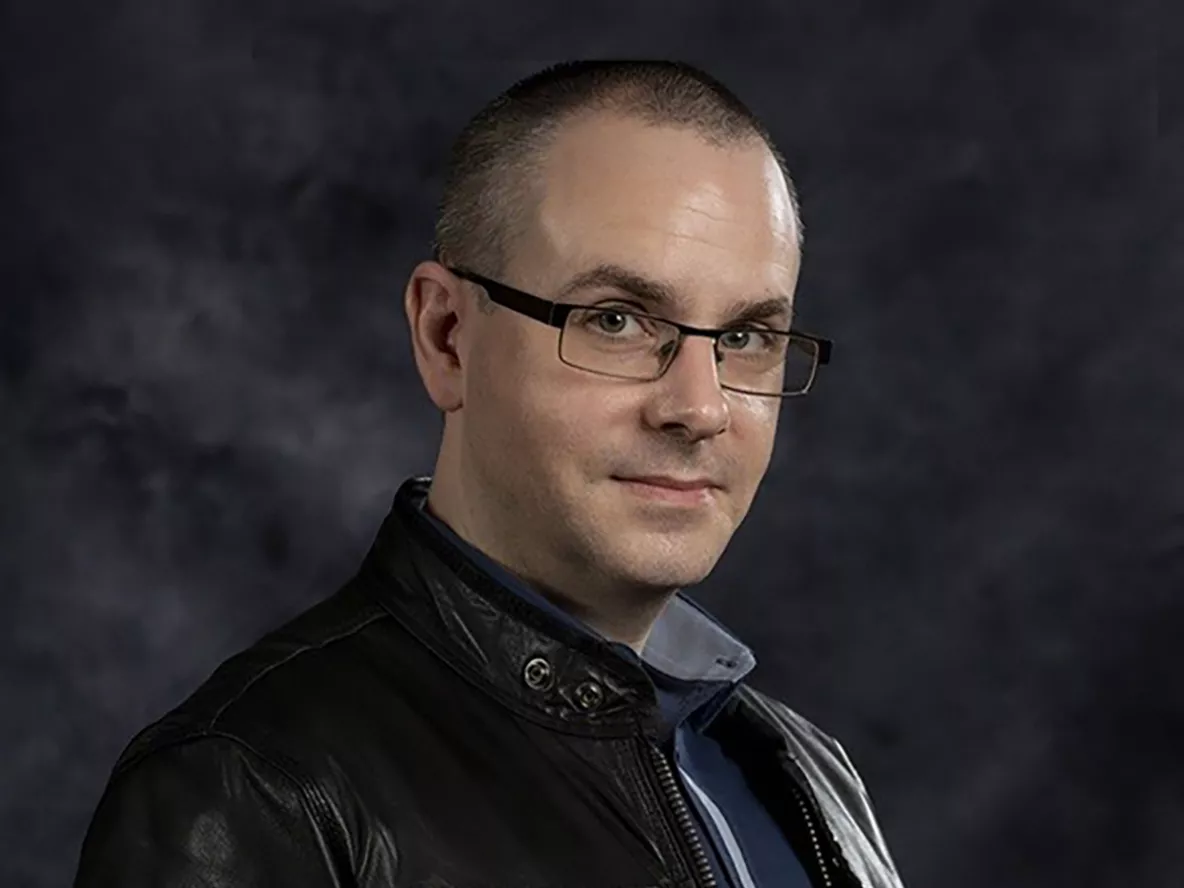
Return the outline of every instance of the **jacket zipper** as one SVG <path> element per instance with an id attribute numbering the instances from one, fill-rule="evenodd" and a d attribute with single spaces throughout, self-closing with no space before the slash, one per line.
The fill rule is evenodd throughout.
<path id="1" fill-rule="evenodd" d="M 718 888 L 718 883 L 703 846 L 703 840 L 695 827 L 688 805 L 679 788 L 671 766 L 662 751 L 652 744 L 646 743 L 648 750 L 657 770 L 661 788 L 674 811 L 678 827 L 690 849 L 699 878 L 697 883 L 706 888 Z M 834 888 L 835 883 L 827 863 L 823 847 L 822 828 L 804 789 L 794 774 L 789 773 L 789 784 L 808 831 L 819 873 L 823 880 L 821 888 Z M 784 763 L 788 771 L 797 767 L 788 756 Z"/>
<path id="2" fill-rule="evenodd" d="M 703 840 L 695 826 L 688 805 L 679 788 L 671 766 L 662 751 L 650 743 L 646 743 L 652 760 L 657 770 L 660 785 L 663 793 L 673 809 L 679 830 L 690 849 L 697 875 L 696 884 L 706 888 L 718 888 L 718 884 L 703 845 Z"/>
<path id="3" fill-rule="evenodd" d="M 823 888 L 832 888 L 833 883 L 827 867 L 821 843 L 819 828 L 803 790 L 791 774 L 790 784 L 794 795 L 809 833 L 811 842 L 823 881 Z"/>
<path id="4" fill-rule="evenodd" d="M 782 750 L 780 755 L 783 769 L 786 773 L 809 833 L 812 845 L 825 888 L 838 885 L 862 888 L 862 883 L 847 866 L 839 844 L 827 827 L 816 798 L 810 791 L 806 776 L 792 755 Z"/>

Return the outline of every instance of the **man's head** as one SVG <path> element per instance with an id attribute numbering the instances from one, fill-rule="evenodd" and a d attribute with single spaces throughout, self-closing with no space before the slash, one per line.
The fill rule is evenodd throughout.
<path id="1" fill-rule="evenodd" d="M 748 511 L 771 456 L 781 400 L 720 389 L 711 340 L 689 337 L 662 379 L 640 382 L 587 373 L 559 361 L 559 329 L 489 303 L 479 288 L 450 274 L 441 264 L 426 261 L 416 268 L 406 289 L 406 305 L 418 367 L 433 401 L 445 415 L 445 430 L 429 502 L 465 539 L 586 617 L 602 614 L 600 630 L 628 636 L 631 614 L 656 611 L 673 590 L 701 581 L 712 569 Z M 435 240 L 438 258 L 550 300 L 630 306 L 699 327 L 728 327 L 733 304 L 793 295 L 798 274 L 801 232 L 792 185 L 766 132 L 728 91 L 699 71 L 671 63 L 580 63 L 552 68 L 515 86 L 474 119 L 455 148 Z M 655 309 L 620 288 L 601 286 L 572 290 L 569 283 L 599 266 L 612 266 L 664 286 L 681 300 L 674 309 Z M 694 509 L 656 501 L 617 479 L 648 475 L 714 479 L 719 485 Z"/>

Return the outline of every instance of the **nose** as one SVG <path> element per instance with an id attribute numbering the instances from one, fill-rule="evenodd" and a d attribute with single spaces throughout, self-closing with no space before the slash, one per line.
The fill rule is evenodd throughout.
<path id="1" fill-rule="evenodd" d="M 719 381 L 713 340 L 703 337 L 687 337 L 663 376 L 654 383 L 654 393 L 647 405 L 647 420 L 652 427 L 665 431 L 674 431 L 693 441 L 718 435 L 728 428 L 730 420 L 729 405 Z"/>

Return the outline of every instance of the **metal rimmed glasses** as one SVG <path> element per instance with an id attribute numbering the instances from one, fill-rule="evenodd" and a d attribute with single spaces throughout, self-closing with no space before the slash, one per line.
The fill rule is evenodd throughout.
<path id="1" fill-rule="evenodd" d="M 669 369 L 686 336 L 704 336 L 713 339 L 720 387 L 741 393 L 770 397 L 789 397 L 808 393 L 814 381 L 819 365 L 829 363 L 832 347 L 831 341 L 803 333 L 773 328 L 763 323 L 750 322 L 723 329 L 698 328 L 646 313 L 629 306 L 573 304 L 546 300 L 463 268 L 446 266 L 455 276 L 483 287 L 494 303 L 559 329 L 559 358 L 564 364 L 603 376 L 640 381 L 655 381 Z"/>

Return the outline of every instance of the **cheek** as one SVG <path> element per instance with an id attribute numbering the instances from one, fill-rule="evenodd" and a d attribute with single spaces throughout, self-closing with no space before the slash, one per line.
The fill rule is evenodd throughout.
<path id="1" fill-rule="evenodd" d="M 511 330 L 473 356 L 466 395 L 477 427 L 473 429 L 488 448 L 495 448 L 509 472 L 541 470 L 567 456 L 587 439 L 586 419 L 572 395 L 574 388 L 555 352 L 555 344 Z"/>
<path id="2" fill-rule="evenodd" d="M 745 430 L 746 434 L 757 437 L 771 437 L 776 431 L 782 400 L 777 398 L 767 398 L 733 393 L 732 414 L 734 422 Z"/>
<path id="3" fill-rule="evenodd" d="M 612 411 L 610 399 L 589 390 L 585 381 L 566 379 L 567 373 L 557 373 L 551 381 L 537 381 L 524 395 L 525 418 L 548 463 L 595 463 L 597 454 L 606 441 Z"/>
<path id="4" fill-rule="evenodd" d="M 635 398 L 628 398 L 604 384 L 562 364 L 556 358 L 534 377 L 521 380 L 521 390 L 515 396 L 518 400 L 519 419 L 529 438 L 533 456 L 539 460 L 541 470 L 562 484 L 581 484 L 603 472 L 612 462 L 609 442 L 618 439 L 622 416 L 627 415 Z"/>
<path id="5" fill-rule="evenodd" d="M 767 468 L 773 452 L 781 402 L 777 399 L 741 396 L 742 399 L 734 403 L 732 412 L 733 430 L 741 442 L 749 464 L 758 475 L 762 475 Z"/>
<path id="6" fill-rule="evenodd" d="M 735 393 L 735 399 L 733 404 L 734 416 L 741 419 L 746 425 L 764 434 L 770 435 L 775 431 L 783 401 L 779 398 L 771 398 L 744 395 L 739 393 Z"/>

